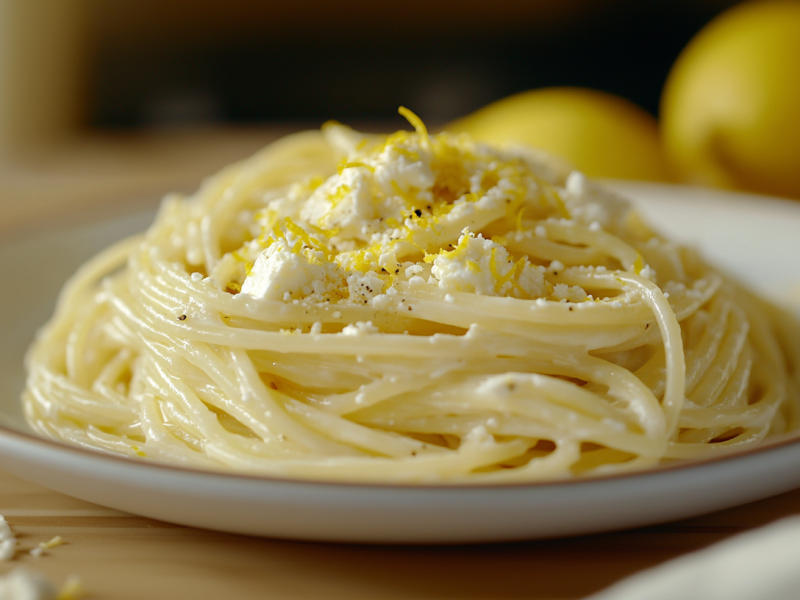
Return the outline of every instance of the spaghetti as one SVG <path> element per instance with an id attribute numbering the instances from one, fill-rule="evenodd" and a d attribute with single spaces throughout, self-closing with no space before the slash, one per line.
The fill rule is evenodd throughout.
<path id="1" fill-rule="evenodd" d="M 250 159 L 212 176 L 192 197 L 168 196 L 148 233 L 113 246 L 81 268 L 64 289 L 55 315 L 29 351 L 25 411 L 34 430 L 55 439 L 108 452 L 201 468 L 303 478 L 393 482 L 512 482 L 619 472 L 740 450 L 796 428 L 800 417 L 800 337 L 787 317 L 714 271 L 693 252 L 654 235 L 623 199 L 530 149 L 495 149 L 461 136 L 431 135 L 413 114 L 402 109 L 417 130 L 385 136 L 363 135 L 338 124 L 284 138 Z"/>

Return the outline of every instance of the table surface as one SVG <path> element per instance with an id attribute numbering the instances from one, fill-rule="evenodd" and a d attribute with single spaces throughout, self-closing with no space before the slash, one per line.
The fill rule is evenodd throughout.
<path id="1" fill-rule="evenodd" d="M 20 541 L 16 560 L 0 564 L 0 575 L 20 565 L 42 572 L 58 585 L 72 574 L 79 576 L 89 599 L 190 598 L 194 600 L 233 598 L 317 599 L 386 600 L 402 599 L 517 600 L 582 598 L 636 572 L 787 515 L 800 514 L 800 490 L 718 513 L 664 525 L 621 532 L 556 540 L 469 546 L 367 546 L 267 540 L 212 532 L 168 524 L 108 509 L 60 494 L 0 472 L 0 509 Z M 67 543 L 47 551 L 38 559 L 27 551 L 59 534 Z"/>
<path id="2" fill-rule="evenodd" d="M 361 599 L 555 599 L 582 598 L 636 572 L 739 533 L 800 512 L 800 489 L 756 503 L 685 521 L 622 532 L 556 540 L 472 546 L 358 546 L 258 539 L 212 532 L 168 524 L 104 508 L 42 488 L 0 471 L 0 511 L 20 540 L 16 559 L 0 564 L 0 576 L 20 565 L 41 572 L 57 585 L 73 574 L 80 577 L 88 599 L 192 598 Z M 14 235 L 44 219 L 91 214 L 98 216 L 155 204 L 160 195 L 172 189 L 192 189 L 203 175 L 247 155 L 287 128 L 266 128 L 261 130 L 189 132 L 147 137 L 86 139 L 29 157 L 0 157 L 0 235 Z M 67 542 L 34 558 L 27 551 L 59 534 Z"/>

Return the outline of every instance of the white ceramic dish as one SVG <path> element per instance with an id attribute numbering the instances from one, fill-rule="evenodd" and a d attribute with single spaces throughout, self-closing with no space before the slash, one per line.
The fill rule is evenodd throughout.
<path id="1" fill-rule="evenodd" d="M 355 485 L 270 479 L 194 471 L 129 460 L 70 447 L 34 436 L 23 421 L 18 400 L 24 376 L 21 358 L 37 327 L 47 319 L 62 283 L 82 261 L 121 236 L 145 228 L 153 215 L 140 215 L 40 234 L 0 245 L 0 270 L 5 280 L 0 306 L 0 469 L 67 494 L 121 510 L 176 523 L 245 534 L 303 539 L 389 543 L 444 543 L 513 540 L 589 533 L 661 522 L 697 515 L 774 495 L 800 486 L 800 442 L 785 441 L 736 456 L 611 478 L 500 487 Z M 636 200 L 657 227 L 674 238 L 699 245 L 712 260 L 774 299 L 800 307 L 800 203 L 682 187 L 614 183 Z"/>

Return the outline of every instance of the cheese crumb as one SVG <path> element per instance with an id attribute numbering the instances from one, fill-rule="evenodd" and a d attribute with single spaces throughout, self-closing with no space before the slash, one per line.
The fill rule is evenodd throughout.
<path id="1" fill-rule="evenodd" d="M 372 306 L 380 310 L 386 309 L 391 303 L 391 299 L 389 295 L 385 294 L 380 294 L 372 298 Z"/>
<path id="2" fill-rule="evenodd" d="M 16 552 L 17 540 L 10 528 L 4 517 L 0 514 L 0 561 L 8 561 L 12 559 Z"/>
<path id="3" fill-rule="evenodd" d="M 383 281 L 377 273 L 370 271 L 364 273 L 354 273 L 346 278 L 349 292 L 349 298 L 351 302 L 359 304 L 367 304 L 377 296 L 381 294 L 383 286 Z"/>
<path id="4" fill-rule="evenodd" d="M 506 295 L 533 298 L 542 295 L 545 290 L 543 271 L 537 267 L 528 263 L 527 258 L 515 263 L 502 245 L 465 230 L 453 251 L 440 253 L 433 261 L 432 274 L 438 281 L 438 286 L 445 291 L 469 292 L 489 296 Z"/>
<path id="5" fill-rule="evenodd" d="M 325 262 L 322 251 L 304 247 L 297 249 L 298 241 L 288 237 L 276 241 L 258 255 L 250 275 L 246 277 L 241 287 L 241 292 L 260 299 L 288 301 L 298 296 L 303 297 L 313 294 L 324 296 L 331 287 L 337 287 L 342 277 L 335 266 Z"/>
<path id="6" fill-rule="evenodd" d="M 556 300 L 576 303 L 585 301 L 587 297 L 586 291 L 577 286 L 569 286 L 565 284 L 558 284 L 554 286 L 553 296 Z"/>
<path id="7" fill-rule="evenodd" d="M 354 324 L 348 325 L 342 330 L 342 334 L 348 336 L 363 336 L 374 333 L 379 333 L 379 329 L 373 325 L 371 321 L 363 322 L 359 321 Z"/>
<path id="8" fill-rule="evenodd" d="M 419 265 L 415 264 L 408 267 L 404 271 L 407 278 L 411 278 L 416 275 L 423 272 L 423 267 Z"/>

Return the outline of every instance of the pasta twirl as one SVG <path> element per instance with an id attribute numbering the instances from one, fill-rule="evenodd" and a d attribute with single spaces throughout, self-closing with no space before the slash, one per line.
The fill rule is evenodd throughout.
<path id="1" fill-rule="evenodd" d="M 709 268 L 696 254 L 653 233 L 622 198 L 530 149 L 493 149 L 462 136 L 430 135 L 414 114 L 404 111 L 417 130 L 385 136 L 364 135 L 337 124 L 291 136 L 207 180 L 193 197 L 168 197 L 148 233 L 112 247 L 84 266 L 66 286 L 55 315 L 30 350 L 24 403 L 28 421 L 42 434 L 77 445 L 195 467 L 304 478 L 396 482 L 511 482 L 627 471 L 746 448 L 798 427 L 800 339 L 789 318 Z"/>

